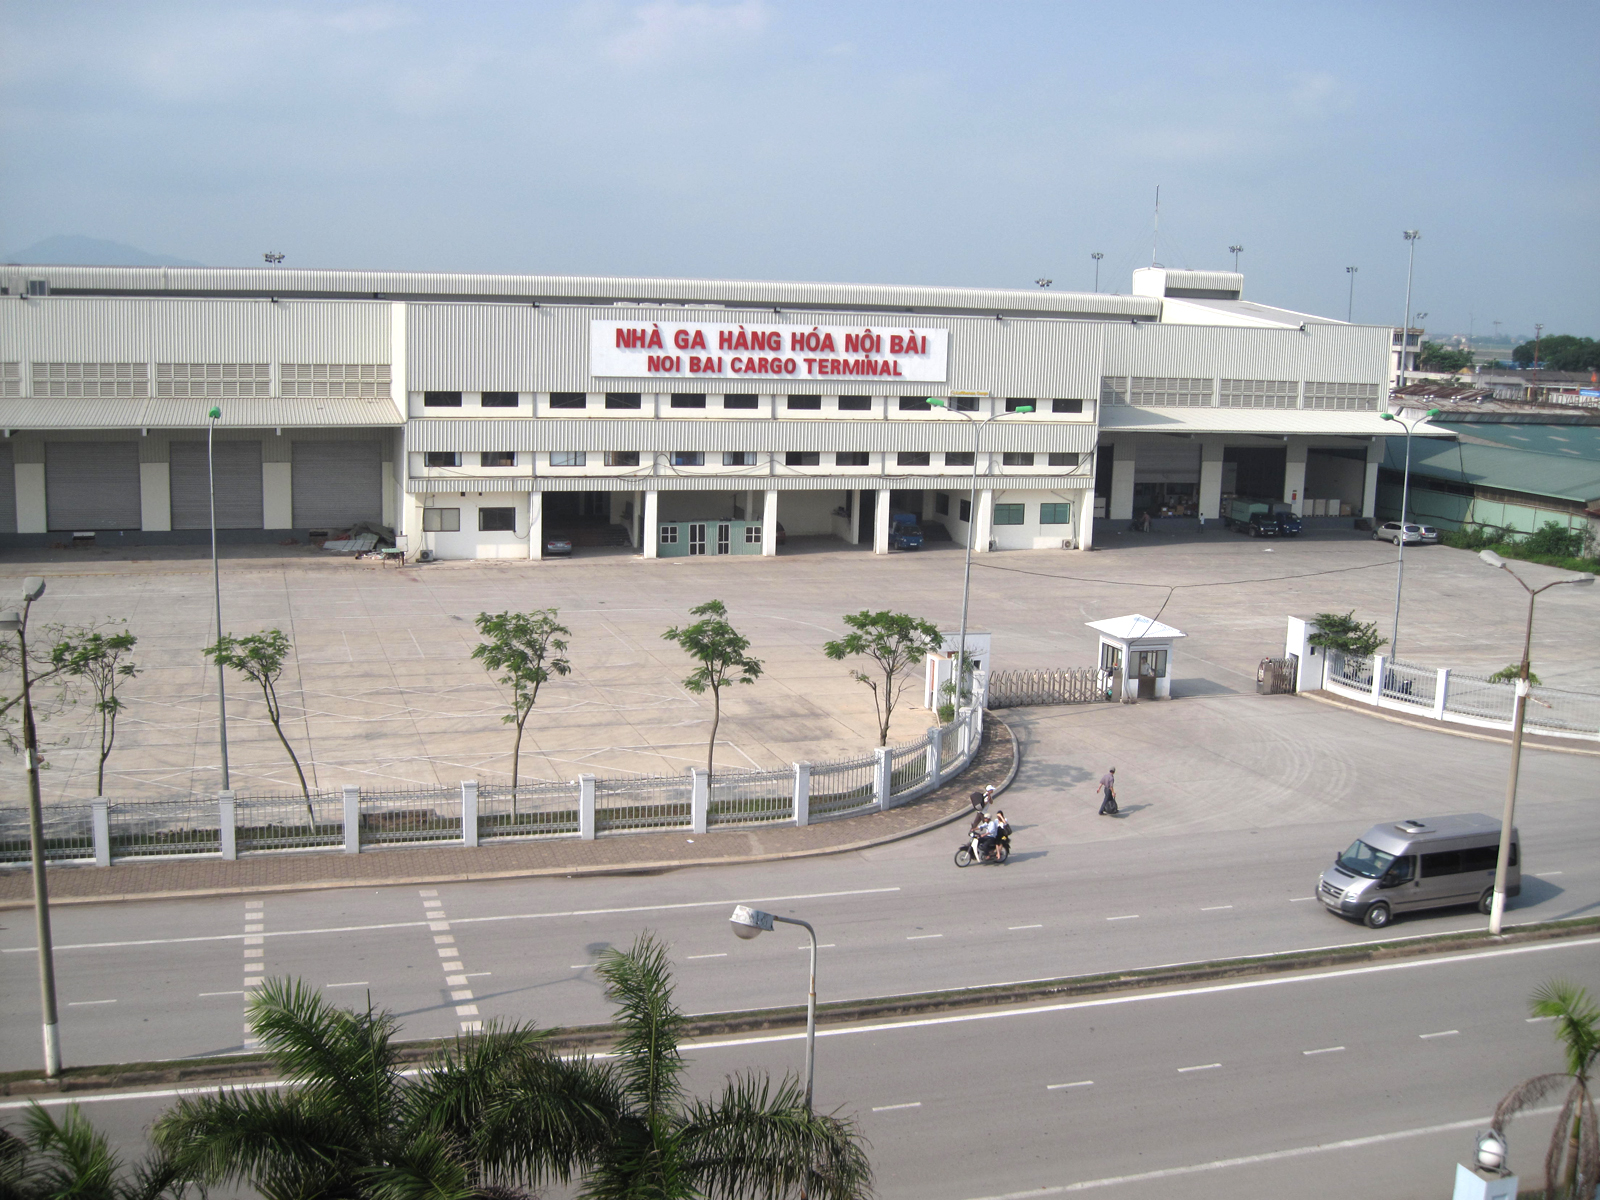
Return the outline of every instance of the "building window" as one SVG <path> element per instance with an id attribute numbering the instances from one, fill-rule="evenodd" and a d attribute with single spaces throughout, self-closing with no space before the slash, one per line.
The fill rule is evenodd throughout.
<path id="1" fill-rule="evenodd" d="M 458 532 L 460 528 L 460 508 L 430 508 L 424 507 L 423 512 L 423 532 Z"/>
<path id="2" fill-rule="evenodd" d="M 934 498 L 934 507 L 936 515 L 945 516 L 949 515 L 950 510 L 949 499 L 949 494 L 942 492 L 936 492 Z"/>
<path id="3" fill-rule="evenodd" d="M 678 541 L 678 527 L 674 524 L 660 526 L 659 534 L 659 544 L 676 544 Z"/>
<path id="4" fill-rule="evenodd" d="M 946 452 L 944 456 L 944 464 L 948 467 L 969 467 L 974 465 L 975 458 L 973 452 Z"/>
<path id="5" fill-rule="evenodd" d="M 425 407 L 445 407 L 458 408 L 462 407 L 462 393 L 458 391 L 424 391 L 423 402 Z"/>
<path id="6" fill-rule="evenodd" d="M 425 465 L 430 468 L 435 467 L 451 468 L 460 466 L 460 452 L 425 452 Z"/>
<path id="7" fill-rule="evenodd" d="M 746 544 L 759 544 L 762 540 L 762 527 L 753 523 L 746 525 L 744 533 L 744 540 Z"/>
<path id="8" fill-rule="evenodd" d="M 615 393 L 607 392 L 605 396 L 605 408 L 609 410 L 639 410 L 642 406 L 642 397 L 640 393 Z"/>
<path id="9" fill-rule="evenodd" d="M 1352 411 L 1376 411 L 1378 404 L 1378 384 L 1319 382 L 1307 381 L 1304 386 L 1304 408 L 1309 409 Z"/>
<path id="10" fill-rule="evenodd" d="M 575 392 L 551 392 L 549 398 L 549 408 L 554 409 L 585 409 L 587 404 L 587 393 Z"/>
<path id="11" fill-rule="evenodd" d="M 1058 503 L 1042 503 L 1040 507 L 1040 525 L 1061 524 L 1071 524 L 1072 518 L 1071 512 L 1072 504 L 1065 502 Z"/>
<path id="12" fill-rule="evenodd" d="M 757 394 L 725 394 L 723 398 L 723 409 L 733 409 L 750 410 L 757 409 L 759 404 L 759 398 Z"/>
<path id="13" fill-rule="evenodd" d="M 1002 456 L 1002 465 L 1010 467 L 1025 466 L 1032 466 L 1034 462 L 1034 454 L 1030 452 L 1004 452 Z"/>
<path id="14" fill-rule="evenodd" d="M 1052 400 L 1052 411 L 1057 414 L 1066 413 L 1082 413 L 1084 401 L 1080 399 L 1063 399 L 1059 398 Z"/>
<path id="15" fill-rule="evenodd" d="M 1102 405 L 1122 405 L 1129 403 L 1128 392 L 1128 377 L 1122 376 L 1115 377 L 1102 377 L 1100 398 Z"/>
<path id="16" fill-rule="evenodd" d="M 1293 409 L 1299 407 L 1299 387 L 1296 381 L 1221 379 L 1219 402 L 1221 407 Z"/>
<path id="17" fill-rule="evenodd" d="M 960 522 L 970 523 L 971 519 L 971 503 L 969 499 L 964 498 L 959 501 L 958 514 L 958 518 Z"/>
<path id="18" fill-rule="evenodd" d="M 604 465 L 610 467 L 638 467 L 640 459 L 638 451 L 606 451 L 604 457 Z"/>
<path id="19" fill-rule="evenodd" d="M 813 452 L 790 451 L 785 453 L 785 466 L 815 466 L 820 465 L 820 452 Z"/>
<path id="20" fill-rule="evenodd" d="M 899 452 L 896 459 L 897 465 L 905 467 L 914 466 L 930 466 L 930 452 Z"/>
<path id="21" fill-rule="evenodd" d="M 742 451 L 722 452 L 722 466 L 756 466 L 756 452 Z"/>
<path id="22" fill-rule="evenodd" d="M 21 397 L 21 375 L 19 362 L 0 363 L 0 396 L 7 397 Z"/>
<path id="23" fill-rule="evenodd" d="M 1049 452 L 1048 457 L 1048 465 L 1052 467 L 1069 467 L 1076 466 L 1080 460 L 1080 455 L 1072 452 Z"/>
<path id="24" fill-rule="evenodd" d="M 186 397 L 234 397 L 269 396 L 271 392 L 269 363 L 243 364 L 158 363 L 156 370 L 156 392 L 157 396 Z"/>
<path id="25" fill-rule="evenodd" d="M 1025 521 L 1025 505 L 1019 503 L 1013 504 L 995 504 L 993 522 L 996 526 L 1005 525 L 1023 525 Z"/>
<path id="26" fill-rule="evenodd" d="M 955 396 L 949 398 L 948 404 L 953 411 L 969 412 L 978 412 L 979 398 L 974 396 Z"/>
<path id="27" fill-rule="evenodd" d="M 898 411 L 930 411 L 931 407 L 928 398 L 924 396 L 901 396 L 898 401 Z"/>
<path id="28" fill-rule="evenodd" d="M 145 398 L 149 396 L 148 368 L 146 363 L 86 363 L 32 362 L 32 384 L 34 397 L 91 398 L 118 397 Z"/>
<path id="29" fill-rule="evenodd" d="M 697 451 L 676 451 L 671 454 L 671 465 L 678 466 L 698 467 L 704 465 L 704 453 Z"/>
<path id="30" fill-rule="evenodd" d="M 374 364 L 309 364 L 279 363 L 280 395 L 287 397 L 388 397 L 390 393 L 390 365 L 386 363 Z"/>
<path id="31" fill-rule="evenodd" d="M 1165 407 L 1208 407 L 1212 406 L 1213 384 L 1210 378 L 1130 377 L 1127 403 L 1135 405 Z"/>
<path id="32" fill-rule="evenodd" d="M 512 507 L 480 507 L 478 511 L 478 527 L 480 532 L 516 532 L 516 509 Z"/>
<path id="33" fill-rule="evenodd" d="M 519 401 L 519 393 L 512 391 L 485 391 L 480 394 L 480 406 L 486 408 L 517 408 Z"/>
<path id="34" fill-rule="evenodd" d="M 1031 398 L 1007 398 L 1005 402 L 1005 411 L 1009 413 L 1021 412 L 1025 410 L 1039 412 L 1038 400 Z"/>
<path id="35" fill-rule="evenodd" d="M 670 407 L 676 409 L 706 409 L 706 394 L 700 393 L 671 393 L 670 398 Z"/>
<path id="36" fill-rule="evenodd" d="M 836 452 L 835 457 L 835 465 L 840 466 L 855 466 L 864 467 L 870 464 L 870 454 L 866 452 Z"/>
<path id="37" fill-rule="evenodd" d="M 556 451 L 550 453 L 550 467 L 555 468 L 574 468 L 586 466 L 586 451 Z"/>
<path id="38" fill-rule="evenodd" d="M 871 397 L 867 395 L 841 395 L 838 399 L 838 408 L 842 411 L 871 411 L 872 406 Z"/>
<path id="39" fill-rule="evenodd" d="M 516 452 L 508 451 L 488 451 L 480 453 L 480 466 L 485 468 L 498 467 L 515 467 Z"/>
<path id="40" fill-rule="evenodd" d="M 790 410 L 798 410 L 817 411 L 821 409 L 821 395 L 788 395 L 786 399 L 786 407 Z"/>

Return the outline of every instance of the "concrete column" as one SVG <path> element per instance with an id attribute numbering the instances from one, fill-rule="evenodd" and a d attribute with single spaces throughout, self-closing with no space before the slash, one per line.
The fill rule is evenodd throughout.
<path id="1" fill-rule="evenodd" d="M 108 807 L 108 802 L 101 798 L 96 798 L 92 803 L 92 828 L 94 861 L 97 867 L 109 867 L 111 860 Z"/>
<path id="2" fill-rule="evenodd" d="M 960 740 L 960 752 L 963 762 L 967 759 L 972 748 L 972 723 L 971 719 L 973 710 L 968 707 L 962 707 L 958 709 L 957 718 L 961 723 Z"/>
<path id="3" fill-rule="evenodd" d="M 874 553 L 886 555 L 889 551 L 889 535 L 891 496 L 891 489 L 877 489 L 874 517 Z"/>
<path id="4" fill-rule="evenodd" d="M 381 507 L 380 520 L 383 525 L 394 528 L 397 512 L 395 483 L 397 474 L 395 462 L 391 458 L 381 462 Z M 396 453 L 389 450 L 390 454 Z"/>
<path id="5" fill-rule="evenodd" d="M 940 774 L 941 758 L 942 732 L 940 727 L 934 726 L 927 729 L 927 768 L 928 780 L 931 788 L 937 788 L 941 782 Z"/>
<path id="6" fill-rule="evenodd" d="M 1379 466 L 1385 456 L 1385 439 L 1375 437 L 1370 441 L 1367 452 L 1367 459 L 1362 502 L 1361 516 L 1371 519 L 1375 518 L 1376 500 Z"/>
<path id="7" fill-rule="evenodd" d="M 881 812 L 892 805 L 892 760 L 886 747 L 874 748 L 874 793 L 876 803 Z"/>
<path id="8" fill-rule="evenodd" d="M 343 814 L 344 851 L 347 855 L 360 853 L 359 798 L 359 786 L 347 785 L 342 788 Z"/>
<path id="9" fill-rule="evenodd" d="M 17 533 L 44 533 L 48 531 L 45 478 L 45 465 L 43 461 L 43 444 L 36 445 L 40 457 L 38 462 L 21 461 L 20 457 L 14 463 L 14 478 L 16 497 Z M 14 443 L 14 453 L 24 448 Z"/>
<path id="10" fill-rule="evenodd" d="M 850 511 L 848 544 L 857 546 L 860 542 L 861 504 L 860 500 L 861 492 L 858 488 L 850 492 Z"/>
<path id="11" fill-rule="evenodd" d="M 1077 536 L 1078 550 L 1088 550 L 1093 547 L 1094 493 L 1091 489 L 1075 493 Z"/>
<path id="12" fill-rule="evenodd" d="M 1293 513 L 1297 516 L 1301 515 L 1304 502 L 1307 448 L 1303 440 L 1291 437 L 1287 443 L 1283 501 L 1291 505 Z"/>
<path id="13" fill-rule="evenodd" d="M 796 827 L 806 827 L 809 823 L 809 801 L 811 764 L 807 762 L 796 762 L 794 768 L 793 808 Z"/>
<path id="14" fill-rule="evenodd" d="M 973 549 L 975 553 L 988 553 L 993 531 L 993 516 L 995 492 L 991 489 L 980 489 L 977 494 L 977 507 L 972 528 L 974 538 Z"/>
<path id="15" fill-rule="evenodd" d="M 1221 497 L 1224 453 L 1224 446 L 1221 438 L 1201 438 L 1200 471 L 1198 503 L 1200 515 L 1209 521 L 1220 518 Z"/>
<path id="16" fill-rule="evenodd" d="M 232 861 L 237 859 L 237 833 L 235 793 L 229 789 L 219 793 L 219 826 L 221 857 L 225 860 Z"/>
<path id="17" fill-rule="evenodd" d="M 1447 706 L 1447 701 L 1451 671 L 1450 667 L 1437 669 L 1436 688 L 1432 715 L 1435 719 L 1443 720 Z"/>
<path id="18" fill-rule="evenodd" d="M 1371 687 L 1372 702 L 1376 705 L 1381 702 L 1383 682 L 1388 662 L 1387 656 L 1377 655 L 1372 658 L 1373 670 L 1373 677 Z"/>
<path id="19" fill-rule="evenodd" d="M 706 833 L 708 829 L 709 799 L 709 777 L 707 771 L 701 768 L 691 768 L 691 826 L 694 833 Z"/>
<path id="20" fill-rule="evenodd" d="M 776 529 L 778 518 L 778 490 L 768 490 L 763 493 L 764 497 L 762 524 L 762 556 L 773 556 L 777 555 Z"/>
<path id="21" fill-rule="evenodd" d="M 649 490 L 644 493 L 643 515 L 643 556 L 648 559 L 658 558 L 660 530 L 659 525 L 659 491 Z"/>
<path id="22" fill-rule="evenodd" d="M 293 529 L 292 486 L 292 462 L 264 461 L 262 465 L 263 511 L 264 529 Z M 420 499 L 415 501 L 416 513 L 416 530 L 420 532 Z"/>
<path id="23" fill-rule="evenodd" d="M 464 846 L 475 847 L 479 845 L 479 834 L 478 817 L 479 813 L 478 784 L 476 780 L 462 780 L 461 785 L 462 815 L 461 825 L 462 829 L 462 841 Z"/>
<path id="24" fill-rule="evenodd" d="M 1133 515 L 1134 478 L 1136 455 L 1136 448 L 1132 441 L 1122 438 L 1113 443 L 1111 492 L 1109 497 L 1107 513 L 1108 519 L 1119 520 L 1131 520 Z"/>
<path id="25" fill-rule="evenodd" d="M 139 466 L 141 505 L 141 531 L 169 531 L 171 527 L 170 488 L 170 462 L 140 461 Z"/>
<path id="26" fill-rule="evenodd" d="M 579 836 L 581 840 L 596 840 L 596 827 L 595 775 L 585 774 L 579 776 Z"/>
<path id="27" fill-rule="evenodd" d="M 543 493 L 537 489 L 529 493 L 528 502 L 529 508 L 527 525 L 528 529 L 528 557 L 532 560 L 542 559 L 544 550 L 543 517 Z"/>

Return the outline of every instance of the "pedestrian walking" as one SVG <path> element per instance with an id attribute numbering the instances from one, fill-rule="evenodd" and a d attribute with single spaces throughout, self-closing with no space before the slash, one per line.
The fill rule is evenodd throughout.
<path id="1" fill-rule="evenodd" d="M 1104 792 L 1104 798 L 1099 809 L 1099 815 L 1110 815 L 1114 816 L 1118 814 L 1118 808 L 1115 796 L 1115 779 L 1116 767 L 1109 767 L 1106 774 L 1100 779 L 1097 794 Z"/>
<path id="2" fill-rule="evenodd" d="M 1198 517 L 1199 525 L 1199 533 L 1204 534 L 1206 526 L 1206 516 L 1202 513 Z"/>

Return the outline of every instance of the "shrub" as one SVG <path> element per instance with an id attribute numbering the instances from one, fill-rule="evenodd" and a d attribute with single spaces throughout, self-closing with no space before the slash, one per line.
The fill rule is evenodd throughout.
<path id="1" fill-rule="evenodd" d="M 1577 558 L 1583 556 L 1585 539 L 1582 531 L 1565 527 L 1553 520 L 1548 522 L 1522 540 L 1519 544 L 1522 549 L 1530 553 L 1567 558 Z"/>
<path id="2" fill-rule="evenodd" d="M 1309 638 L 1310 645 L 1354 655 L 1370 656 L 1388 642 L 1378 634 L 1376 623 L 1362 623 L 1355 620 L 1353 610 L 1345 614 L 1327 612 L 1317 614 L 1311 621 L 1317 630 Z"/>

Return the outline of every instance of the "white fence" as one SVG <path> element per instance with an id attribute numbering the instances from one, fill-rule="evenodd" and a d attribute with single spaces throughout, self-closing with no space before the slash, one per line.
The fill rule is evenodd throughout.
<path id="1" fill-rule="evenodd" d="M 1488 728 L 1510 729 L 1514 717 L 1515 684 L 1490 680 L 1486 675 L 1448 668 L 1433 668 L 1380 656 L 1366 657 L 1327 651 L 1321 685 L 1326 691 L 1387 709 L 1406 711 L 1441 720 Z M 1531 687 L 1523 724 L 1527 731 L 1545 735 L 1600 740 L 1600 696 L 1539 686 Z M 1302 667 L 1301 688 L 1319 686 Z"/>
<path id="2" fill-rule="evenodd" d="M 595 778 L 508 786 L 465 781 L 458 787 L 367 791 L 351 786 L 336 792 L 249 795 L 224 792 L 220 796 L 131 803 L 104 800 L 48 807 L 44 812 L 45 857 L 51 861 L 89 861 L 108 866 L 114 859 L 199 856 L 232 860 L 245 853 L 328 851 L 355 853 L 374 846 L 444 844 L 475 846 L 514 840 L 594 837 L 669 830 L 705 832 L 710 828 L 809 823 L 888 809 L 931 791 L 968 766 L 982 739 L 983 709 L 963 708 L 949 724 L 930 728 L 924 738 L 833 763 L 795 763 L 791 769 L 719 774 L 710 780 L 703 768 L 678 777 Z M 28 862 L 31 847 L 26 808 L 20 806 L 0 806 L 0 864 Z"/>

